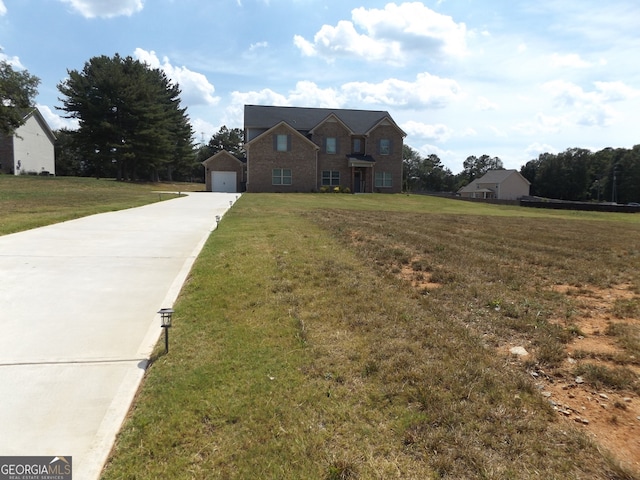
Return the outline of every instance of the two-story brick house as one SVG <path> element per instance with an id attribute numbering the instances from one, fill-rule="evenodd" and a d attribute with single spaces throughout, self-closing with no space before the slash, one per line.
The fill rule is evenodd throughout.
<path id="1" fill-rule="evenodd" d="M 247 179 L 246 188 L 248 192 L 311 192 L 340 187 L 355 193 L 376 192 L 399 193 L 402 186 L 402 153 L 404 133 L 386 111 L 376 111 L 246 105 L 244 115 L 245 148 L 247 156 Z"/>

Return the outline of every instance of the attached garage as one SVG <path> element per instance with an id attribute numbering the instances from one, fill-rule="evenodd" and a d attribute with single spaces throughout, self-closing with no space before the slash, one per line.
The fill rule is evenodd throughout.
<path id="1" fill-rule="evenodd" d="M 242 161 L 226 151 L 221 151 L 201 163 L 205 169 L 206 190 L 213 192 L 235 193 L 244 192 L 246 184 L 246 161 Z"/>
<path id="2" fill-rule="evenodd" d="M 237 192 L 237 172 L 221 171 L 211 171 L 211 184 L 212 186 L 211 191 L 216 192 L 233 193 Z"/>

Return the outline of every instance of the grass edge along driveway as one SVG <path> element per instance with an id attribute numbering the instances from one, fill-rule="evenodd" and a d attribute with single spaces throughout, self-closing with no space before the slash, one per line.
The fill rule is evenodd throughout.
<path id="1" fill-rule="evenodd" d="M 560 423 L 524 373 L 504 363 L 452 314 L 425 307 L 424 299 L 392 276 L 383 274 L 313 219 L 327 208 L 381 210 L 420 210 L 426 215 L 452 208 L 473 215 L 475 206 L 447 200 L 397 196 L 245 195 L 224 218 L 200 255 L 176 305 L 169 356 L 160 344 L 103 475 L 103 479 L 182 478 L 338 479 L 343 478 L 632 478 L 578 430 Z M 528 211 L 481 206 L 482 212 L 493 211 L 502 216 L 531 215 Z"/>

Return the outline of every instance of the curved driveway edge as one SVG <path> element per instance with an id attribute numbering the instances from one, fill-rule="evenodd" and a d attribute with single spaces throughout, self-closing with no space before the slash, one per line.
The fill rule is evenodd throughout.
<path id="1" fill-rule="evenodd" d="M 74 478 L 91 480 L 98 477 L 141 381 L 150 354 L 161 333 L 157 310 L 172 306 L 193 264 L 209 235 L 216 227 L 216 215 L 222 216 L 240 194 L 202 192 L 137 208 L 102 214 L 0 237 L 0 437 L 0 455 L 45 456 L 73 456 Z"/>

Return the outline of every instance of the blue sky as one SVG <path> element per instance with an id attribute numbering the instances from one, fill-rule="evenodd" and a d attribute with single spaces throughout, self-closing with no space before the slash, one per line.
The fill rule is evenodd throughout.
<path id="1" fill-rule="evenodd" d="M 640 3 L 633 0 L 492 0 L 439 0 L 416 2 L 361 0 L 0 0 L 0 57 L 42 79 L 36 102 L 54 130 L 71 124 L 60 116 L 57 84 L 66 78 L 68 69 L 80 70 L 92 56 L 131 56 L 163 70 L 182 88 L 182 104 L 187 107 L 198 142 L 209 139 L 221 126 L 243 127 L 243 104 L 254 104 L 387 110 L 407 134 L 404 142 L 425 156 L 434 152 L 456 174 L 469 155 L 500 156 L 506 168 L 517 168 L 544 152 L 559 152 L 569 148 L 631 147 L 640 143 L 640 70 L 637 59 L 640 52 Z"/>

